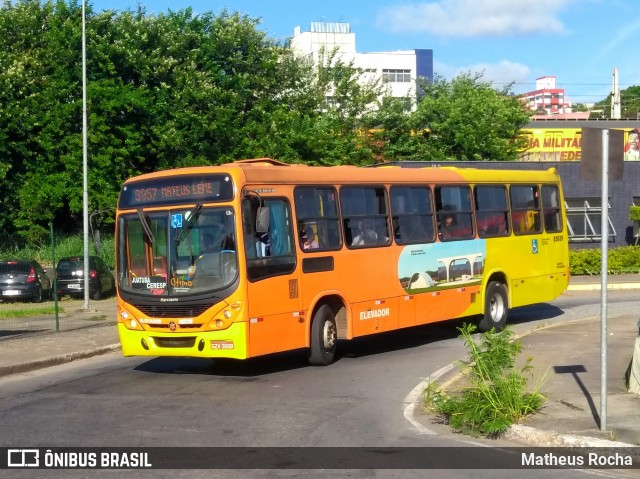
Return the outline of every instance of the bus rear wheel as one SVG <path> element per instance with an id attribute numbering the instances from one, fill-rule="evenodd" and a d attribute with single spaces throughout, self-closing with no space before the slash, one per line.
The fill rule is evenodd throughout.
<path id="1" fill-rule="evenodd" d="M 337 342 L 337 329 L 334 312 L 328 304 L 321 305 L 314 315 L 311 326 L 310 347 L 308 357 L 310 365 L 325 366 L 331 364 L 334 360 Z"/>
<path id="2" fill-rule="evenodd" d="M 498 332 L 502 330 L 506 324 L 508 316 L 508 302 L 507 289 L 503 283 L 496 281 L 492 281 L 487 286 L 485 298 L 485 311 L 478 325 L 479 332 L 485 332 L 494 329 Z"/>

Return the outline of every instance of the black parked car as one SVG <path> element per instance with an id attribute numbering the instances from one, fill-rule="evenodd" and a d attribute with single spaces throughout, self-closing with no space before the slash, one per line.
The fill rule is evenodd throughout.
<path id="1" fill-rule="evenodd" d="M 46 272 L 38 262 L 34 260 L 4 260 L 0 262 L 0 296 L 4 301 L 19 300 L 23 300 L 39 302 L 52 296 L 52 286 L 51 281 Z"/>
<path id="2" fill-rule="evenodd" d="M 79 298 L 84 296 L 84 257 L 67 257 L 62 259 L 58 262 L 56 270 L 57 288 L 58 296 L 68 295 L 74 297 Z M 115 293 L 115 282 L 113 274 L 102 259 L 97 256 L 90 256 L 89 269 L 89 292 L 91 297 L 95 300 L 101 299 L 104 296 Z"/>

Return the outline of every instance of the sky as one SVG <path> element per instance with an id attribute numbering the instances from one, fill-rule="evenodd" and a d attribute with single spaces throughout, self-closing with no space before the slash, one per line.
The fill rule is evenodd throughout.
<path id="1" fill-rule="evenodd" d="M 356 49 L 359 53 L 419 49 L 433 49 L 434 73 L 450 80 L 463 72 L 482 73 L 484 79 L 499 88 L 512 84 L 511 91 L 516 94 L 535 90 L 536 77 L 556 76 L 556 88 L 564 88 L 566 100 L 575 103 L 593 103 L 605 99 L 612 90 L 614 68 L 618 69 L 619 89 L 640 84 L 640 65 L 634 46 L 640 36 L 640 4 L 634 0 L 436 0 L 420 1 L 398 0 L 174 0 L 88 0 L 94 10 L 114 9 L 119 10 L 136 9 L 140 4 L 149 13 L 163 13 L 191 7 L 195 13 L 230 11 L 241 13 L 260 21 L 258 28 L 274 39 L 283 42 L 292 35 L 296 25 L 303 31 L 310 31 L 311 22 L 345 22 L 350 24 L 356 40 Z"/>

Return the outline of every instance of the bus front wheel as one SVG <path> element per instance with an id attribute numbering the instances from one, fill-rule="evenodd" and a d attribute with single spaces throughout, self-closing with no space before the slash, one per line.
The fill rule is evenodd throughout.
<path id="1" fill-rule="evenodd" d="M 503 283 L 496 281 L 492 281 L 487 286 L 485 298 L 485 311 L 478 325 L 479 332 L 485 332 L 494 329 L 498 332 L 502 330 L 506 324 L 508 316 L 508 302 L 507 289 Z"/>
<path id="2" fill-rule="evenodd" d="M 309 363 L 313 365 L 324 366 L 331 364 L 334 360 L 337 342 L 337 330 L 334 312 L 328 304 L 323 304 L 314 314 L 311 326 L 310 347 L 308 357 Z"/>

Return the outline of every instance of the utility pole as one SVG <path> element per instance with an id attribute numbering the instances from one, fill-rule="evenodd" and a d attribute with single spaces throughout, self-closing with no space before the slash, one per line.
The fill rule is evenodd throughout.
<path id="1" fill-rule="evenodd" d="M 612 94 L 611 99 L 611 119 L 621 119 L 621 102 L 619 86 L 618 75 L 618 71 L 617 67 L 614 67 L 613 74 Z"/>
<path id="2" fill-rule="evenodd" d="M 87 137 L 87 115 L 86 54 L 86 23 L 85 0 L 82 0 L 82 140 L 83 148 L 82 152 L 83 166 L 83 225 L 84 272 L 84 298 L 83 309 L 89 309 L 89 279 L 89 243 L 88 238 L 89 234 L 88 211 L 88 176 L 87 153 L 88 146 Z"/>

